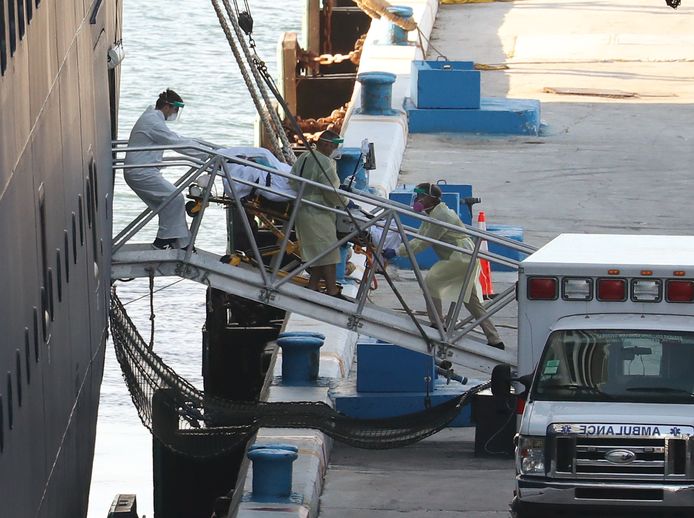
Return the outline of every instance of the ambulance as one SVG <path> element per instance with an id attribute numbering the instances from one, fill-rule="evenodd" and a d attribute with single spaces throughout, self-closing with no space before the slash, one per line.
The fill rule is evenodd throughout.
<path id="1" fill-rule="evenodd" d="M 517 406 L 523 408 L 516 445 L 516 486 L 512 509 L 517 518 L 554 515 L 557 510 L 602 510 L 606 515 L 615 510 L 639 509 L 656 513 L 674 511 L 694 513 L 694 237 L 670 236 L 562 234 L 521 263 L 519 271 L 518 294 L 518 371 L 515 380 L 524 385 L 524 393 L 518 397 Z"/>

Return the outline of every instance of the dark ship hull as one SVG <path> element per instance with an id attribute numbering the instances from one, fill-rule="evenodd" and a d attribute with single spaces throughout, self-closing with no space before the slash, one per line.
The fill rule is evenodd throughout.
<path id="1" fill-rule="evenodd" d="M 107 69 L 107 51 L 119 37 L 121 2 L 107 0 L 0 0 L 0 236 L 1 240 L 0 267 L 0 497 L 3 518 L 86 516 L 95 440 L 96 424 L 107 332 L 107 308 L 110 278 L 113 182 L 110 141 L 115 133 L 118 96 L 118 69 Z"/>

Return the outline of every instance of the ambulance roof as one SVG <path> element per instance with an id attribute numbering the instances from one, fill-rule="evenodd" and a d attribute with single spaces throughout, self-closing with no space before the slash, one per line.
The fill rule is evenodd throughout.
<path id="1" fill-rule="evenodd" d="M 523 265 L 553 264 L 557 265 L 568 264 L 604 265 L 609 266 L 628 265 L 654 267 L 686 267 L 694 264 L 694 236 L 636 235 L 579 234 L 561 234 L 523 261 Z"/>

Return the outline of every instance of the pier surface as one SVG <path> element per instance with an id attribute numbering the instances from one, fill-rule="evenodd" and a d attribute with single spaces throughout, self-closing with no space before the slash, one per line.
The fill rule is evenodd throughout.
<path id="1" fill-rule="evenodd" d="M 452 60 L 468 60 L 488 64 L 506 64 L 509 69 L 482 72 L 482 96 L 538 99 L 542 101 L 543 136 L 515 137 L 443 134 L 410 135 L 401 169 L 400 183 L 445 180 L 450 183 L 472 183 L 474 195 L 480 197 L 489 222 L 524 227 L 525 241 L 539 247 L 562 232 L 665 234 L 691 234 L 691 168 L 694 161 L 694 60 L 694 5 L 685 1 L 676 12 L 659 0 L 550 1 L 524 1 L 440 6 L 434 27 L 428 59 L 436 59 L 435 48 Z M 512 493 L 514 472 L 512 460 L 477 458 L 473 455 L 474 430 L 449 429 L 406 449 L 384 451 L 357 450 L 338 443 L 334 445 L 320 503 L 320 516 L 333 518 L 410 516 L 440 518 L 507 516 Z M 494 318 L 509 349 L 515 351 L 515 305 L 510 305 Z M 409 284 L 407 271 L 396 281 L 416 309 L 423 310 L 421 298 Z"/>

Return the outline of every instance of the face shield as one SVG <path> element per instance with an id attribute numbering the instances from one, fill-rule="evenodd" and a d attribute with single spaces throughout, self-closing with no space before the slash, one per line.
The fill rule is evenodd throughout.
<path id="1" fill-rule="evenodd" d="M 333 137 L 335 138 L 327 137 L 322 137 L 318 140 L 330 143 L 338 147 L 330 153 L 329 157 L 336 160 L 341 158 L 342 152 L 342 146 L 344 139 L 340 137 Z"/>
<path id="2" fill-rule="evenodd" d="M 412 191 L 416 194 L 412 206 L 413 210 L 420 213 L 426 211 L 430 207 L 430 203 L 425 203 L 427 200 L 427 198 L 437 198 L 431 194 L 431 184 L 428 190 L 417 187 Z"/>
<path id="3" fill-rule="evenodd" d="M 173 122 L 180 121 L 182 111 L 185 106 L 186 105 L 182 102 L 177 101 L 167 102 L 174 110 L 166 119 L 167 122 Z"/>

